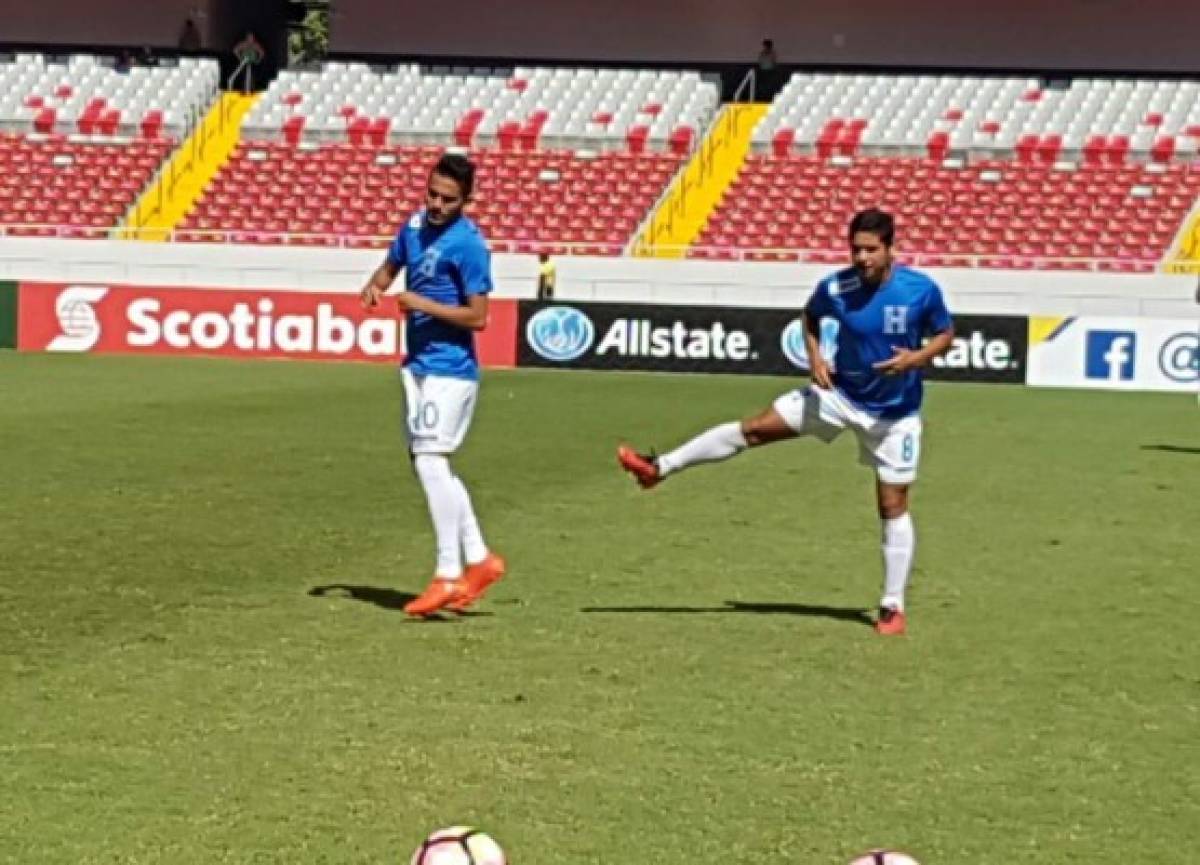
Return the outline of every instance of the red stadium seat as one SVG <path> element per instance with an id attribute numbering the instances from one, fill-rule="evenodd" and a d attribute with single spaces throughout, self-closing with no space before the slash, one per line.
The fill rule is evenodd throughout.
<path id="1" fill-rule="evenodd" d="M 340 244 L 371 247 L 395 231 L 400 220 L 421 204 L 424 176 L 441 148 L 426 146 L 375 146 L 369 126 L 360 140 L 301 151 L 282 143 L 277 153 L 280 161 L 249 159 L 250 151 L 272 148 L 271 142 L 253 142 L 235 151 L 188 216 L 251 243 L 289 243 L 301 245 Z M 549 151 L 536 148 L 537 121 L 511 130 L 505 146 L 472 154 L 479 167 L 477 200 L 471 209 L 495 248 L 528 249 L 551 247 L 566 252 L 619 255 L 629 243 L 636 229 L 686 158 L 677 154 L 609 152 L 585 159 L 570 151 Z M 395 164 L 378 164 L 376 156 L 387 153 Z M 279 168 L 284 164 L 303 166 L 303 170 Z M 633 182 L 632 178 L 654 178 L 653 182 Z"/>
<path id="2" fill-rule="evenodd" d="M 168 140 L 156 141 L 154 150 L 148 150 L 139 142 L 75 142 L 58 135 L 30 138 L 20 134 L 0 133 L 0 227 L 7 233 L 47 236 L 59 235 L 83 238 L 107 236 L 108 230 L 116 226 L 149 182 L 174 144 Z M 15 228 L 35 225 L 39 228 Z"/>
<path id="3" fill-rule="evenodd" d="M 1122 263 L 1122 270 L 1150 270 L 1161 259 L 1200 191 L 1200 163 L 1165 165 L 1149 175 L 1143 167 L 1119 163 L 1107 155 L 1112 147 L 1122 154 L 1129 144 L 1118 136 L 1092 141 L 1093 156 L 1071 172 L 1055 170 L 1050 163 L 1060 157 L 1061 139 L 1050 134 L 1020 143 L 1028 152 L 1014 161 L 986 160 L 960 168 L 942 167 L 939 148 L 932 146 L 929 158 L 855 156 L 850 164 L 836 165 L 820 156 L 777 152 L 749 157 L 697 241 L 712 258 L 713 248 L 736 247 L 737 254 L 758 260 L 772 260 L 778 246 L 802 251 L 805 261 L 835 264 L 847 261 L 842 232 L 852 213 L 865 206 L 884 205 L 896 214 L 900 244 L 946 266 L 1089 268 L 1096 259 Z M 1154 189 L 1150 198 L 1130 198 L 1130 190 L 1137 185 Z M 1070 246 L 1079 236 L 1096 237 L 1095 244 L 1077 248 Z M 981 180 L 984 171 L 999 172 L 999 179 Z M 768 205 L 741 206 L 747 196 Z"/>

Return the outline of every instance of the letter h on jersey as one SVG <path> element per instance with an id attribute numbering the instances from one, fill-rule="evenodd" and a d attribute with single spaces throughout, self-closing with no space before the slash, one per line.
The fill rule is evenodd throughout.
<path id="1" fill-rule="evenodd" d="M 883 309 L 883 331 L 885 335 L 904 335 L 907 331 L 907 306 L 885 305 Z"/>

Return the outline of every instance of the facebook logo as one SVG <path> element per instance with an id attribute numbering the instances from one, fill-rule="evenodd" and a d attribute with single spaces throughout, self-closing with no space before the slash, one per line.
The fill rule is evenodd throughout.
<path id="1" fill-rule="evenodd" d="M 1087 378 L 1114 381 L 1128 381 L 1133 379 L 1136 348 L 1136 333 L 1128 331 L 1088 331 L 1086 337 L 1086 359 L 1085 374 Z"/>

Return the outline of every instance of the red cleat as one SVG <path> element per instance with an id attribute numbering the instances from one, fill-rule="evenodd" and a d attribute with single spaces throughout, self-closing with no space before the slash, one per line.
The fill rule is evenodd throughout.
<path id="1" fill-rule="evenodd" d="M 642 455 L 625 445 L 620 445 L 617 451 L 617 458 L 619 463 L 624 470 L 634 475 L 637 482 L 644 489 L 652 488 L 661 482 L 662 478 L 652 456 Z"/>
<path id="2" fill-rule="evenodd" d="M 446 607 L 463 595 L 466 590 L 466 584 L 464 579 L 444 579 L 436 576 L 422 594 L 405 605 L 404 612 L 413 616 L 429 616 Z"/>
<path id="3" fill-rule="evenodd" d="M 455 612 L 461 612 L 483 596 L 491 585 L 501 579 L 506 574 L 506 562 L 502 557 L 494 553 L 489 553 L 483 561 L 474 565 L 468 565 L 463 578 L 464 588 L 459 596 L 446 605 Z"/>
<path id="4" fill-rule="evenodd" d="M 903 611 L 886 607 L 880 609 L 875 628 L 876 633 L 883 635 L 902 635 L 906 633 L 906 617 Z"/>

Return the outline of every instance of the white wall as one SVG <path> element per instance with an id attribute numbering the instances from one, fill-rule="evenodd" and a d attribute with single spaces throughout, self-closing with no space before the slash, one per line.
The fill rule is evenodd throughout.
<path id="1" fill-rule="evenodd" d="M 367 250 L 15 238 L 0 238 L 0 279 L 260 289 L 357 291 L 382 257 L 382 251 Z M 831 269 L 825 266 L 763 263 L 735 263 L 621 258 L 564 257 L 558 261 L 560 299 L 776 307 L 799 307 L 817 281 Z M 1200 313 L 1194 302 L 1195 276 L 1044 273 L 963 269 L 929 269 L 943 287 L 953 310 L 965 313 L 1126 316 L 1197 319 Z M 496 255 L 493 268 L 498 297 L 522 298 L 534 296 L 537 264 L 532 256 Z"/>

